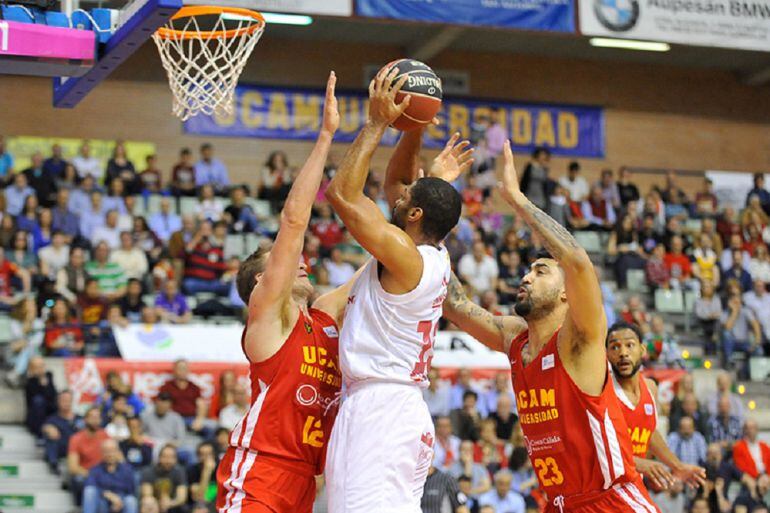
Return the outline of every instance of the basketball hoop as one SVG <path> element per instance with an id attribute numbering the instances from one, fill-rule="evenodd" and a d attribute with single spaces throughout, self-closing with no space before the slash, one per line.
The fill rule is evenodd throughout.
<path id="1" fill-rule="evenodd" d="M 247 9 L 215 6 L 188 6 L 181 9 L 170 19 L 167 25 L 157 30 L 153 36 L 169 80 L 169 84 L 174 97 L 172 112 L 184 121 L 200 113 L 211 114 L 232 114 L 235 87 L 249 57 L 264 31 L 265 23 L 261 14 Z"/>

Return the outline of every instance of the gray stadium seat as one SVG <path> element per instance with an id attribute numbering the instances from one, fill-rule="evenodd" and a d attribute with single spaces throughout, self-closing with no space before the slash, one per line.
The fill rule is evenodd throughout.
<path id="1" fill-rule="evenodd" d="M 577 231 L 573 233 L 576 240 L 588 253 L 598 253 L 604 250 L 601 242 L 600 233 L 593 231 Z"/>
<path id="2" fill-rule="evenodd" d="M 180 200 L 180 215 L 194 215 L 199 204 L 198 198 L 193 197 L 181 197 Z"/>
<path id="3" fill-rule="evenodd" d="M 647 292 L 647 287 L 646 274 L 644 270 L 638 269 L 631 269 L 626 272 L 627 290 L 634 292 Z"/>
<path id="4" fill-rule="evenodd" d="M 657 289 L 655 293 L 655 309 L 660 312 L 669 313 L 680 313 L 684 312 L 684 299 L 682 291 L 678 290 L 673 290 Z"/>
<path id="5" fill-rule="evenodd" d="M 244 235 L 238 234 L 228 235 L 226 238 L 224 248 L 224 256 L 227 260 L 232 257 L 240 257 L 244 254 L 245 250 L 245 239 Z"/>

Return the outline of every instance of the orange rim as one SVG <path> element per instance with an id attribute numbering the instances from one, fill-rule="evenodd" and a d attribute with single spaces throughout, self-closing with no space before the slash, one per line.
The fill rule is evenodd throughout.
<path id="1" fill-rule="evenodd" d="M 164 27 L 159 28 L 156 33 L 160 37 L 164 39 L 169 39 L 222 38 L 229 39 L 246 34 L 251 34 L 263 28 L 265 24 L 263 16 L 258 12 L 243 8 L 211 6 L 188 6 L 180 9 L 171 19 L 171 21 L 198 16 L 232 14 L 252 18 L 253 23 L 245 27 L 229 30 L 207 31 L 187 31 Z"/>

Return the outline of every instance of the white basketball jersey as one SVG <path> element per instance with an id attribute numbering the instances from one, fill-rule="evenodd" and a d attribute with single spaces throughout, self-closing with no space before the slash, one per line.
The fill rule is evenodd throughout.
<path id="1" fill-rule="evenodd" d="M 340 363 L 344 381 L 346 385 L 367 380 L 415 384 L 422 387 L 428 387 L 427 375 L 433 353 L 433 345 L 451 272 L 448 252 L 444 246 L 419 245 L 418 250 L 423 260 L 423 274 L 417 287 L 408 293 L 398 295 L 390 294 L 383 289 L 378 276 L 378 262 L 372 258 L 353 286 L 350 294 L 339 341 Z"/>

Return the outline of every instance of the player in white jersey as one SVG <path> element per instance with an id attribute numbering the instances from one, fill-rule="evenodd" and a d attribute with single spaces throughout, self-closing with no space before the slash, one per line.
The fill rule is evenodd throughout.
<path id="1" fill-rule="evenodd" d="M 393 212 L 392 224 L 388 223 L 374 202 L 363 194 L 371 159 L 386 129 L 408 106 L 409 96 L 397 105 L 394 98 L 405 80 L 394 83 L 395 73 L 388 75 L 380 73 L 370 85 L 369 120 L 348 151 L 325 195 L 350 232 L 373 256 L 351 290 L 340 339 L 340 364 L 346 391 L 330 441 L 327 463 L 329 510 L 334 513 L 418 513 L 424 484 L 432 460 L 434 433 L 432 421 L 420 389 L 428 385 L 427 375 L 432 355 L 432 347 L 450 275 L 450 265 L 447 249 L 440 243 L 458 221 L 461 209 L 461 198 L 447 181 L 435 176 L 424 177 L 412 182 L 418 174 L 417 156 L 421 134 L 405 134 L 388 169 L 387 189 Z M 463 152 L 466 143 L 455 146 L 456 137 L 451 140 L 438 160 L 443 166 L 459 172 L 470 165 L 470 151 Z"/>

